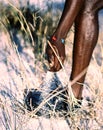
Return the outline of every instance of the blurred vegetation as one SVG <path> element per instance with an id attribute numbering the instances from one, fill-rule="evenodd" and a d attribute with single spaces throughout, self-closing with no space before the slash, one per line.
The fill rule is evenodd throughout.
<path id="1" fill-rule="evenodd" d="M 33 47 L 33 51 L 34 51 L 36 57 L 44 56 L 45 52 L 46 43 L 46 39 L 48 35 L 50 36 L 53 32 L 54 31 L 56 26 L 57 26 L 57 22 L 60 16 L 61 10 L 60 12 L 59 7 L 57 11 L 56 9 L 56 13 L 54 12 L 53 14 L 52 3 L 47 4 L 47 9 L 43 10 L 37 7 L 34 6 L 36 5 L 30 5 L 28 2 L 27 6 L 22 6 L 18 8 L 11 4 L 12 3 L 4 4 L 1 1 L 0 3 L 0 20 L 6 27 L 9 32 L 10 33 L 12 34 L 12 38 L 17 45 L 19 49 L 20 48 L 21 48 L 21 39 L 17 39 L 19 38 L 16 36 L 21 34 L 23 39 L 24 39 L 26 47 L 31 46 Z M 3 28 L 2 28 L 0 24 L 0 30 L 1 32 Z M 21 49 L 20 49 L 18 50 L 21 51 L 23 50 Z"/>

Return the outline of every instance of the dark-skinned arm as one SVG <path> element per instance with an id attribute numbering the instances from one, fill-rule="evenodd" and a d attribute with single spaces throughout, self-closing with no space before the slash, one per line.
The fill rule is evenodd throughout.
<path id="1" fill-rule="evenodd" d="M 73 23 L 75 20 L 75 19 L 82 7 L 84 2 L 84 0 L 66 0 L 64 7 L 64 9 L 61 17 L 57 27 L 55 31 L 52 36 L 51 35 L 50 41 L 52 45 L 58 54 L 61 59 L 62 63 L 64 63 L 65 57 L 65 47 L 64 43 L 61 43 L 61 40 L 66 38 L 68 32 L 73 24 Z M 46 51 L 48 59 L 49 65 L 50 63 L 50 71 L 54 71 L 55 72 L 60 70 L 61 68 L 61 66 L 57 58 L 49 45 L 47 45 Z"/>

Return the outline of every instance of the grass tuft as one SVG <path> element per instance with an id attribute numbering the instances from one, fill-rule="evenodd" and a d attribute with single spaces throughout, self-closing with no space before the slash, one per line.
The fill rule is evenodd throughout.
<path id="1" fill-rule="evenodd" d="M 9 0 L 7 5 L 1 4 L 2 9 L 2 15 L 0 15 L 0 128 L 3 130 L 39 130 L 74 130 L 103 130 L 103 112 L 102 108 L 103 104 L 103 87 L 102 83 L 103 79 L 103 41 L 98 39 L 98 45 L 95 50 L 89 67 L 85 83 L 84 84 L 83 98 L 82 105 L 80 105 L 80 101 L 76 100 L 72 92 L 71 85 L 79 79 L 87 71 L 87 67 L 73 82 L 69 82 L 69 77 L 71 69 L 71 59 L 72 46 L 73 28 L 70 32 L 66 40 L 67 58 L 63 66 L 60 59 L 56 53 L 55 53 L 60 62 L 63 69 L 56 73 L 48 72 L 47 62 L 45 59 L 45 52 L 46 44 L 52 45 L 47 41 L 46 36 L 51 33 L 56 26 L 57 21 L 53 23 L 53 27 L 48 25 L 54 21 L 50 21 L 51 12 L 47 11 L 41 13 L 41 9 L 36 10 L 35 8 L 34 12 L 29 11 L 33 19 L 33 22 L 30 22 L 26 17 L 26 15 L 21 8 L 18 8 L 12 4 Z M 32 108 L 32 100 L 30 100 L 30 104 L 33 111 L 29 111 L 25 103 L 25 98 L 30 91 L 34 92 L 34 90 L 41 93 L 41 101 L 36 108 Z M 62 104 L 69 104 L 68 110 L 62 110 L 60 111 L 56 108 Z M 39 116 L 36 114 L 40 111 L 41 113 L 43 109 L 44 116 Z M 12 15 L 13 24 L 11 21 L 8 17 Z M 68 90 L 69 96 L 64 93 Z M 18 51 L 19 47 L 22 47 L 21 51 Z M 56 17 L 58 21 L 58 17 L 56 16 Z M 27 91 L 25 94 L 25 89 Z"/>

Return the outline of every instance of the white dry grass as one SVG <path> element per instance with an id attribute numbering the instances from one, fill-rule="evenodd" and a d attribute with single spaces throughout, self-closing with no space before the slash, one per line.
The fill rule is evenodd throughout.
<path id="1" fill-rule="evenodd" d="M 48 112 L 52 114 L 57 114 L 57 117 L 46 118 L 42 116 L 38 117 L 35 113 L 38 109 L 42 108 L 43 106 L 53 95 L 50 96 L 49 93 L 52 88 L 58 86 L 55 86 L 54 73 L 46 71 L 48 70 L 42 66 L 47 66 L 47 62 L 44 58 L 40 61 L 34 57 L 33 50 L 31 47 L 25 48 L 25 42 L 20 34 L 18 36 L 23 49 L 22 53 L 17 52 L 17 46 L 13 42 L 13 41 L 10 37 L 9 32 L 5 30 L 0 32 L 0 130 L 102 130 L 103 128 L 103 108 L 102 110 L 103 104 L 103 62 L 103 41 L 102 37 L 99 38 L 98 43 L 93 55 L 88 71 L 84 86 L 83 97 L 83 102 L 81 108 L 68 112 L 69 117 L 65 119 L 58 117 L 58 113 L 54 112 L 56 110 Z M 72 45 L 73 33 L 69 34 L 66 43 L 67 58 L 65 62 L 64 69 L 56 73 L 57 78 L 58 77 L 59 81 L 65 89 L 66 84 L 69 88 L 70 83 L 68 81 L 70 75 L 71 69 Z M 43 101 L 38 107 L 37 109 L 32 112 L 29 112 L 24 104 L 24 90 L 33 88 L 42 91 L 42 96 L 46 98 Z M 22 16 L 25 22 L 26 22 L 20 11 L 15 6 L 11 5 L 18 12 L 20 16 Z M 71 104 L 71 98 L 67 101 Z M 26 30 L 31 35 L 30 30 Z M 73 101 L 76 101 L 72 95 Z M 32 43 L 34 42 L 32 38 Z M 91 104 L 90 106 L 87 104 Z M 89 101 L 86 100 L 89 99 Z"/>
<path id="2" fill-rule="evenodd" d="M 40 89 L 41 84 L 47 84 L 52 79 L 53 73 L 47 72 L 43 69 L 43 64 L 39 60 L 35 66 L 34 63 L 35 59 L 31 48 L 23 48 L 23 53 L 19 55 L 20 57 L 17 56 L 16 51 L 14 46 L 13 48 L 8 34 L 4 32 L 1 32 L 0 35 L 0 130 L 67 130 L 71 129 L 75 130 L 78 128 L 77 127 L 82 130 L 102 130 L 103 128 L 103 112 L 102 108 L 103 104 L 103 90 L 102 86 L 103 76 L 103 71 L 102 66 L 103 68 L 102 60 L 101 62 L 101 66 L 98 65 L 95 58 L 95 53 L 98 53 L 98 48 L 96 48 L 90 65 L 84 87 L 83 98 L 84 96 L 83 105 L 81 109 L 76 112 L 71 113 L 71 117 L 69 119 L 68 117 L 69 124 L 69 126 L 67 122 L 67 121 L 61 118 L 53 118 L 47 119 L 43 117 L 38 117 L 27 111 L 24 106 L 24 96 L 23 98 L 24 89 L 26 88 L 30 89 L 31 88 Z M 71 61 L 68 62 L 66 61 L 64 66 L 69 78 L 71 65 Z M 63 76 L 65 72 L 61 71 L 57 73 L 57 74 L 59 78 L 62 83 L 66 82 Z M 94 106 L 90 107 L 89 106 L 85 104 L 89 102 L 85 101 L 88 96 L 91 100 Z M 103 50 L 101 47 L 101 55 Z M 23 46 L 24 44 L 22 39 L 22 41 L 21 40 Z M 72 54 L 66 54 L 70 56 Z M 71 46 L 70 49 L 72 48 Z M 49 88 L 49 83 L 48 86 Z"/>

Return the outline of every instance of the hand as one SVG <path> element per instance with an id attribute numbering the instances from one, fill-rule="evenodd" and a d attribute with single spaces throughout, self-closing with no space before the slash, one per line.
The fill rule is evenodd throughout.
<path id="1" fill-rule="evenodd" d="M 46 50 L 47 58 L 49 63 L 50 69 L 50 71 L 54 72 L 59 71 L 62 67 L 57 57 L 53 51 L 53 49 L 54 49 L 56 53 L 59 57 L 63 65 L 65 58 L 65 45 L 59 41 L 52 42 L 54 41 L 50 40 L 51 46 L 54 48 L 52 49 L 48 43 Z"/>

